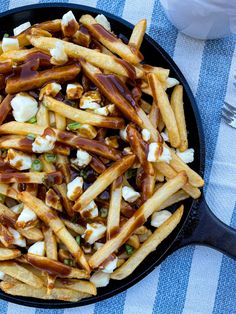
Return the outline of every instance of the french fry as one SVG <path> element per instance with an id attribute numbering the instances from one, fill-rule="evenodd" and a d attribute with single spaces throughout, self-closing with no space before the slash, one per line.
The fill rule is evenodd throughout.
<path id="1" fill-rule="evenodd" d="M 51 259 L 56 260 L 57 260 L 57 244 L 56 239 L 52 231 L 52 229 L 47 227 L 43 226 L 43 234 L 45 243 L 46 251 L 46 256 Z"/>
<path id="2" fill-rule="evenodd" d="M 4 225 L 0 223 L 0 241 L 4 246 L 8 248 L 9 247 L 13 244 L 14 240 L 14 238 L 11 233 Z"/>
<path id="3" fill-rule="evenodd" d="M 44 299 L 48 300 L 52 300 L 52 299 L 65 301 L 76 302 L 82 299 L 83 298 L 90 296 L 90 295 L 73 290 L 61 288 L 56 288 L 52 289 L 50 294 L 47 294 L 47 289 L 44 287 L 37 288 L 33 288 L 29 285 L 18 282 L 11 283 L 3 281 L 0 283 L 0 287 L 4 292 L 12 295 L 28 297 Z"/>
<path id="4" fill-rule="evenodd" d="M 0 203 L 0 222 L 7 225 L 14 225 L 17 219 L 17 213 L 16 215 L 13 211 L 3 204 Z"/>
<path id="5" fill-rule="evenodd" d="M 60 130 L 64 131 L 66 129 L 67 121 L 65 117 L 57 113 L 55 113 L 56 127 L 59 131 Z"/>
<path id="6" fill-rule="evenodd" d="M 73 255 L 77 262 L 79 262 L 83 268 L 89 271 L 90 269 L 82 251 L 78 244 L 68 231 L 65 226 L 63 222 L 59 219 L 56 213 L 54 212 L 39 199 L 33 196 L 26 192 L 21 192 L 19 195 L 19 199 L 35 212 L 35 213 L 40 219 L 44 221 L 45 224 L 50 226 L 58 238 L 65 244 L 72 255 Z"/>
<path id="7" fill-rule="evenodd" d="M 11 60 L 15 63 L 21 63 L 25 61 L 30 57 L 28 56 L 33 56 L 31 55 L 40 51 L 40 50 L 36 48 L 32 48 L 30 49 L 10 50 L 5 52 L 0 55 L 0 62 L 5 62 L 5 61 L 10 59 Z"/>
<path id="8" fill-rule="evenodd" d="M 151 110 L 152 105 L 148 102 L 143 99 L 140 100 L 140 105 L 143 111 L 147 114 L 149 114 Z"/>
<path id="9" fill-rule="evenodd" d="M 57 157 L 56 166 L 57 170 L 61 172 L 63 175 L 65 182 L 68 184 L 71 180 L 70 165 L 68 157 L 62 155 L 58 155 Z"/>
<path id="10" fill-rule="evenodd" d="M 86 206 L 93 200 L 101 193 L 115 180 L 120 176 L 128 169 L 131 167 L 134 161 L 135 157 L 134 155 L 129 155 L 124 157 L 118 161 L 114 163 L 111 167 L 107 168 L 105 172 L 101 174 L 93 184 L 77 199 L 73 207 L 73 210 L 78 211 L 82 209 Z"/>
<path id="11" fill-rule="evenodd" d="M 145 201 L 151 197 L 153 195 L 154 191 L 155 183 L 156 179 L 155 174 L 152 175 L 144 173 L 142 177 L 142 182 L 141 186 L 142 192 L 142 200 Z"/>
<path id="12" fill-rule="evenodd" d="M 164 202 L 162 204 L 160 207 L 160 210 L 166 209 L 167 208 L 174 204 L 189 198 L 189 196 L 185 191 L 181 190 L 180 190 L 171 196 Z"/>
<path id="13" fill-rule="evenodd" d="M 23 77 L 19 78 L 18 76 L 13 76 L 7 79 L 6 88 L 6 92 L 9 94 L 14 94 L 21 91 L 25 91 L 42 87 L 46 83 L 52 81 L 56 81 L 61 83 L 72 80 L 79 74 L 80 70 L 80 66 L 75 64 L 71 65 L 68 65 L 50 69 L 37 72 L 33 76 L 29 77 Z"/>
<path id="14" fill-rule="evenodd" d="M 152 124 L 155 128 L 157 128 L 159 119 L 160 117 L 160 112 L 158 107 L 155 101 L 154 100 L 149 114 L 149 118 Z"/>
<path id="15" fill-rule="evenodd" d="M 134 78 L 135 76 L 139 78 L 143 76 L 143 71 L 140 69 L 129 64 L 123 60 L 103 53 L 98 52 L 98 51 L 86 48 L 72 43 L 66 42 L 56 38 L 40 37 L 35 37 L 31 36 L 29 39 L 32 45 L 40 49 L 44 50 L 49 51 L 49 49 L 54 48 L 57 42 L 61 42 L 63 45 L 66 53 L 69 57 L 74 58 L 79 60 L 83 58 L 88 62 L 102 69 L 110 71 L 111 73 L 115 73 L 119 75 Z"/>
<path id="16" fill-rule="evenodd" d="M 183 104 L 183 86 L 179 85 L 175 86 L 171 96 L 171 106 L 174 112 L 179 132 L 180 138 L 180 144 L 179 149 L 181 152 L 185 151 L 188 147 L 187 131 Z"/>
<path id="17" fill-rule="evenodd" d="M 23 228 L 18 228 L 17 231 L 23 236 L 27 239 L 35 242 L 40 241 L 42 241 L 44 237 L 43 236 L 42 232 L 38 227 L 34 227 L 30 226 L 31 227 Z"/>
<path id="18" fill-rule="evenodd" d="M 37 288 L 39 288 L 43 286 L 43 282 L 41 279 L 25 268 L 17 263 L 10 261 L 3 261 L 5 262 L 0 262 L 0 271 L 1 271 L 10 276 L 29 285 L 30 286 Z"/>
<path id="19" fill-rule="evenodd" d="M 49 184 L 51 185 L 56 183 L 61 185 L 62 181 L 62 176 L 60 172 L 53 172 L 49 173 L 41 172 L 31 172 L 27 173 L 17 172 L 12 172 L 10 173 L 0 173 L 0 182 L 3 183 L 26 183 Z"/>
<path id="20" fill-rule="evenodd" d="M 3 123 L 6 118 L 8 114 L 11 110 L 12 109 L 10 103 L 13 97 L 14 96 L 8 95 L 7 95 L 0 104 L 0 126 Z"/>
<path id="21" fill-rule="evenodd" d="M 10 197 L 16 200 L 18 199 L 17 192 L 17 191 L 8 185 L 3 183 L 0 183 L 0 194 L 2 194 L 6 196 Z"/>
<path id="22" fill-rule="evenodd" d="M 162 118 L 165 124 L 168 131 L 168 133 L 171 145 L 176 148 L 180 145 L 180 138 L 177 125 L 176 119 L 173 111 L 170 105 L 168 97 L 160 82 L 155 74 L 151 73 L 147 75 L 148 79 L 152 92 L 153 98 L 155 102 L 160 110 Z"/>
<path id="23" fill-rule="evenodd" d="M 183 214 L 183 206 L 180 206 L 173 215 L 158 228 L 155 231 L 141 246 L 138 250 L 134 252 L 128 260 L 120 267 L 113 272 L 111 276 L 112 279 L 119 280 L 123 279 L 129 276 L 141 263 L 145 258 L 148 255 L 152 252 L 155 251 L 158 246 L 163 240 L 167 238 L 170 233 L 174 230 L 180 221 Z"/>
<path id="24" fill-rule="evenodd" d="M 129 40 L 129 45 L 132 46 L 136 47 L 136 49 L 140 49 L 146 29 L 147 25 L 147 21 L 146 19 L 142 19 L 137 23 L 133 29 L 132 33 Z"/>
<path id="25" fill-rule="evenodd" d="M 97 294 L 97 290 L 95 286 L 92 282 L 85 281 L 83 280 L 71 279 L 65 280 L 57 279 L 55 283 L 55 287 L 58 288 L 65 288 L 88 294 L 95 295 Z"/>
<path id="26" fill-rule="evenodd" d="M 155 168 L 159 171 L 166 177 L 169 179 L 174 177 L 178 174 L 177 173 L 171 166 L 164 162 L 159 162 L 155 164 Z M 201 193 L 199 189 L 198 188 L 193 186 L 188 182 L 181 188 L 193 198 L 195 199 L 200 197 Z"/>
<path id="27" fill-rule="evenodd" d="M 51 128 L 53 130 L 58 141 L 73 147 L 80 148 L 89 152 L 94 153 L 109 159 L 113 160 L 117 160 L 121 158 L 120 152 L 115 149 L 108 146 L 98 141 L 82 138 L 78 136 L 72 134 L 68 132 L 59 131 L 59 130 Z M 4 123 L 0 128 L 0 134 L 12 134 L 25 135 L 29 134 L 42 135 L 44 132 L 45 128 L 34 124 L 15 122 Z"/>
<path id="28" fill-rule="evenodd" d="M 108 214 L 107 221 L 107 231 L 106 236 L 107 240 L 111 239 L 116 233 L 119 230 L 120 218 L 121 201 L 122 197 L 122 187 L 123 177 L 121 176 L 114 180 L 111 186 L 110 197 L 110 201 Z"/>
<path id="29" fill-rule="evenodd" d="M 33 266 L 52 275 L 55 275 L 64 278 L 89 279 L 89 275 L 87 271 L 76 268 L 73 268 L 53 259 L 52 259 L 38 255 L 28 253 L 25 257 L 28 262 Z"/>
<path id="30" fill-rule="evenodd" d="M 131 63 L 136 64 L 142 61 L 143 57 L 136 47 L 127 45 L 126 46 L 123 42 L 110 32 L 105 29 L 104 27 L 99 24 L 97 24 L 96 20 L 90 15 L 82 15 L 79 21 L 89 30 L 93 37 L 94 37 L 100 42 L 107 48 L 114 53 L 118 55 L 125 60 Z"/>
<path id="31" fill-rule="evenodd" d="M 37 124 L 40 126 L 42 126 L 46 127 L 50 126 L 49 115 L 48 109 L 42 104 L 44 103 L 41 103 L 39 107 L 39 109 L 36 116 L 37 120 Z"/>
<path id="32" fill-rule="evenodd" d="M 84 111 L 67 105 L 49 96 L 44 96 L 43 102 L 44 104 L 48 109 L 57 113 L 64 117 L 80 123 L 109 128 L 119 129 L 124 127 L 124 120 L 120 118 L 110 117 L 106 117 L 89 112 Z"/>
<path id="33" fill-rule="evenodd" d="M 11 59 L 7 59 L 9 60 L 1 61 L 0 62 L 0 73 L 3 74 L 7 74 L 11 73 L 12 69 L 13 63 Z"/>
<path id="34" fill-rule="evenodd" d="M 101 174 L 106 170 L 106 166 L 104 164 L 100 159 L 95 156 L 92 156 L 92 161 L 91 159 L 90 165 L 94 170 L 95 171 L 99 174 Z"/>
<path id="35" fill-rule="evenodd" d="M 63 219 L 63 221 L 67 228 L 71 229 L 72 230 L 76 233 L 81 235 L 84 234 L 85 230 L 85 228 L 77 223 L 74 223 L 66 219 Z"/>
<path id="36" fill-rule="evenodd" d="M 139 239 L 137 235 L 134 234 L 131 236 L 130 237 L 126 243 L 130 245 L 135 249 L 138 249 L 140 247 L 140 243 Z"/>
<path id="37" fill-rule="evenodd" d="M 20 256 L 21 255 L 21 251 L 17 249 L 10 249 L 4 248 L 0 248 L 0 261 L 4 261 L 14 259 Z"/>
<path id="38" fill-rule="evenodd" d="M 187 179 L 187 175 L 183 172 L 178 174 L 175 178 L 171 179 L 152 195 L 152 197 L 145 202 L 126 223 L 122 227 L 119 232 L 116 236 L 105 243 L 99 250 L 95 252 L 89 260 L 89 263 L 92 268 L 98 267 L 104 260 L 124 243 L 137 228 L 144 224 L 147 219 L 153 212 L 158 210 L 164 201 L 165 201 L 172 195 L 180 189 L 186 183 Z"/>

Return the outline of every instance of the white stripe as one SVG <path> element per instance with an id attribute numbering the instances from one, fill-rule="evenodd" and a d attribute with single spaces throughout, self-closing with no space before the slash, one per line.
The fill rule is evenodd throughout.
<path id="1" fill-rule="evenodd" d="M 222 122 L 219 131 L 214 159 L 209 180 L 209 185 L 206 196 L 207 202 L 216 215 L 226 223 L 229 225 L 235 204 L 236 186 L 235 187 L 236 177 L 236 169 L 235 164 L 231 164 L 236 160 L 236 148 L 234 140 L 235 136 L 231 128 Z M 222 258 L 222 254 L 207 248 L 197 247 L 194 252 L 185 304 L 183 313 L 189 314 L 196 313 L 196 308 L 201 313 L 212 313 L 214 305 L 218 282 Z M 233 88 L 233 77 L 235 73 L 236 63 L 236 48 L 232 60 L 228 83 L 226 100 L 229 102 L 233 102 L 236 96 L 236 92 Z"/>
<path id="2" fill-rule="evenodd" d="M 130 22 L 134 24 L 138 22 L 140 20 L 144 18 L 148 19 L 147 20 L 147 28 L 148 30 L 150 25 L 153 9 L 154 4 L 154 0 L 144 1 L 143 1 L 130 0 L 125 2 L 125 4 L 122 17 Z"/>
<path id="3" fill-rule="evenodd" d="M 84 5 L 94 7 L 96 7 L 97 1 L 98 0 L 85 0 L 87 1 L 81 0 L 69 0 L 69 3 L 72 3 Z"/>
<path id="4" fill-rule="evenodd" d="M 25 0 L 21 2 L 18 1 L 20 0 L 10 0 L 9 7 L 9 9 L 13 9 L 13 8 L 27 5 L 36 4 L 40 1 L 38 0 Z"/>
<path id="5" fill-rule="evenodd" d="M 63 314 L 90 314 L 94 313 L 94 309 L 95 305 L 93 304 L 91 305 L 80 307 L 65 309 Z"/>
<path id="6" fill-rule="evenodd" d="M 160 266 L 156 269 L 143 280 L 131 288 L 127 290 L 126 299 L 125 301 L 123 314 L 135 314 L 140 313 L 151 314 L 153 310 L 153 305 L 155 300 L 159 276 Z M 142 309 L 146 310 L 143 312 Z"/>
<path id="7" fill-rule="evenodd" d="M 7 314 L 35 314 L 35 310 L 37 309 L 33 308 L 27 307 L 20 305 L 15 304 L 8 302 L 8 305 Z"/>

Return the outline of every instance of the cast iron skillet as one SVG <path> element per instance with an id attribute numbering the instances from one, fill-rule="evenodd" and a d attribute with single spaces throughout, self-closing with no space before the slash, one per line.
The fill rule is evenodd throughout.
<path id="1" fill-rule="evenodd" d="M 111 281 L 107 287 L 98 289 L 98 295 L 75 303 L 59 301 L 49 301 L 8 295 L 0 291 L 0 297 L 5 300 L 15 303 L 33 307 L 50 308 L 67 308 L 90 304 L 109 298 L 123 291 L 132 286 L 146 276 L 168 256 L 176 250 L 186 245 L 195 243 L 212 247 L 236 259 L 236 231 L 226 225 L 217 219 L 211 211 L 205 201 L 204 196 L 199 200 L 193 200 L 191 199 L 184 201 L 185 212 L 179 225 L 173 233 L 160 245 L 156 251 L 149 255 L 141 265 L 127 278 L 121 281 Z M 189 146 L 195 148 L 195 160 L 192 167 L 203 176 L 205 148 L 203 130 L 197 106 L 189 86 L 178 67 L 165 51 L 154 41 L 147 35 L 145 35 L 141 50 L 145 57 L 148 64 L 160 66 L 171 69 L 170 75 L 177 78 L 184 87 L 184 97 L 187 125 L 189 132 Z M 13 28 L 24 22 L 29 21 L 33 24 L 39 22 L 59 18 L 71 8 L 78 19 L 81 14 L 89 13 L 95 15 L 102 13 L 107 16 L 112 25 L 112 29 L 117 34 L 121 34 L 129 38 L 133 26 L 120 18 L 97 9 L 79 5 L 71 4 L 53 3 L 55 4 L 43 4 L 27 6 L 11 10 L 7 12 L 0 14 L 1 38 L 5 32 L 12 34 Z"/>

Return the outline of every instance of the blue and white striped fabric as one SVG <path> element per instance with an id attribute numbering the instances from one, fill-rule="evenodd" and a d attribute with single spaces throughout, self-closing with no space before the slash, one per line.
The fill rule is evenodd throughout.
<path id="1" fill-rule="evenodd" d="M 236 227 L 236 148 L 235 139 L 236 131 L 229 127 L 221 121 L 220 114 L 223 101 L 236 104 L 236 90 L 233 86 L 233 79 L 236 72 L 236 35 L 221 40 L 203 41 L 194 40 L 178 32 L 167 19 L 158 0 L 80 0 L 72 0 L 71 2 L 96 7 L 120 16 L 133 23 L 145 17 L 148 21 L 148 32 L 174 59 L 186 77 L 196 98 L 204 126 L 207 151 L 206 152 L 206 170 L 205 177 L 206 183 L 205 192 L 208 203 L 218 217 L 226 223 Z M 166 314 L 178 313 L 191 314 L 205 314 L 216 313 L 225 314 L 236 313 L 235 293 L 236 287 L 236 262 L 209 248 L 191 246 L 183 249 L 173 254 L 159 267 L 143 280 L 127 291 L 110 299 L 96 304 L 75 309 L 59 310 L 45 310 L 28 308 L 0 301 L 0 314 L 7 314 L 83 314 L 113 314 L 147 314 L 151 313 Z M 0 0 L 0 12 L 19 6 L 41 2 L 56 2 L 52 0 Z M 65 0 L 61 2 L 69 2 Z"/>

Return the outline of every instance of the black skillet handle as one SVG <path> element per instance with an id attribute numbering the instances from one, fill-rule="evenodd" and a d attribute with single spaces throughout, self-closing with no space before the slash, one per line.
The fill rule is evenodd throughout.
<path id="1" fill-rule="evenodd" d="M 227 255 L 232 258 L 236 259 L 236 230 L 228 226 L 219 220 L 212 212 L 208 206 L 206 202 L 204 197 L 203 197 L 199 207 L 196 211 L 198 216 L 192 219 L 196 221 L 195 227 L 191 228 L 191 231 L 185 232 L 180 240 L 179 247 L 182 247 L 189 244 L 197 244 L 209 246 Z"/>

